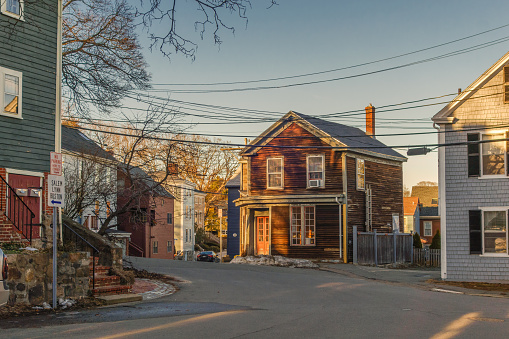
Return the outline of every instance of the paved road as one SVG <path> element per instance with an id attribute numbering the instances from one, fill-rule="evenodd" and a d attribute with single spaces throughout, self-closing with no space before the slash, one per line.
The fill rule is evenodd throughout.
<path id="1" fill-rule="evenodd" d="M 171 296 L 148 302 L 87 312 L 73 313 L 57 317 L 38 317 L 39 320 L 21 321 L 16 324 L 21 327 L 0 330 L 0 337 L 13 338 L 37 337 L 50 338 L 69 336 L 76 338 L 102 337 L 107 338 L 291 338 L 365 338 L 369 337 L 396 338 L 506 338 L 509 332 L 509 299 L 503 299 L 441 293 L 410 287 L 357 278 L 325 271 L 239 265 L 142 259 L 136 260 L 135 264 L 148 270 L 172 275 L 181 279 L 180 291 Z M 17 325 L 11 322 L 8 327 Z"/>

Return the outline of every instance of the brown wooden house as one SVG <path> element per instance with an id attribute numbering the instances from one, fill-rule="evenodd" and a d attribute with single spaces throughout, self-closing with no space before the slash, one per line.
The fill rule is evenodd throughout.
<path id="1" fill-rule="evenodd" d="M 351 247 L 353 226 L 358 226 L 359 231 L 375 229 L 379 232 L 391 232 L 394 222 L 402 232 L 403 228 L 403 183 L 402 164 L 406 158 L 374 138 L 374 107 L 370 106 L 366 108 L 369 135 L 359 129 L 291 111 L 285 115 L 241 151 L 241 177 L 240 198 L 234 201 L 240 208 L 240 252 L 244 255 L 279 255 L 296 258 L 339 260 L 351 259 L 352 251 Z M 346 204 L 340 205 L 341 197 L 345 197 Z"/>

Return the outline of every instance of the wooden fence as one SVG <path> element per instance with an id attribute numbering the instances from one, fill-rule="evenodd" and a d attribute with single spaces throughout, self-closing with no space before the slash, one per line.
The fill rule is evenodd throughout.
<path id="1" fill-rule="evenodd" d="M 441 261 L 441 249 L 433 249 L 425 248 L 421 249 L 417 248 L 414 248 L 413 257 L 413 262 L 418 265 L 430 266 L 435 267 L 440 267 Z"/>
<path id="2" fill-rule="evenodd" d="M 357 232 L 357 227 L 354 225 L 353 240 L 353 260 L 354 264 L 369 265 L 373 265 L 394 264 L 412 262 L 413 256 L 413 236 L 409 233 L 387 233 L 367 232 Z"/>

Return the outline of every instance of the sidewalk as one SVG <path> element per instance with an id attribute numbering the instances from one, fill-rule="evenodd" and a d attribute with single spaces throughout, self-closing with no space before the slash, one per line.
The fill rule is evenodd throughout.
<path id="1" fill-rule="evenodd" d="M 349 264 L 344 264 L 322 263 L 319 269 L 355 278 L 359 278 L 383 282 L 402 286 L 419 288 L 438 292 L 463 294 L 490 297 L 505 298 L 509 298 L 509 295 L 503 292 L 485 290 L 471 289 L 434 282 L 427 282 L 431 279 L 436 281 L 440 280 L 440 269 L 404 269 L 388 268 L 365 266 Z"/>

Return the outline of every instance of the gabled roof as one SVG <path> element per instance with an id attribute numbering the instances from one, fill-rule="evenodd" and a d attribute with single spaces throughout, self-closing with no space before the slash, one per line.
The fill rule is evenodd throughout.
<path id="1" fill-rule="evenodd" d="M 369 136 L 364 132 L 358 128 L 324 120 L 316 117 L 292 111 L 290 111 L 260 135 L 241 151 L 239 155 L 251 155 L 256 153 L 261 147 L 267 144 L 293 123 L 297 124 L 327 144 L 335 148 L 344 149 L 356 152 L 403 162 L 407 158 L 390 148 L 378 140 Z"/>
<path id="2" fill-rule="evenodd" d="M 434 116 L 432 118 L 433 121 L 437 123 L 452 123 L 453 121 L 451 114 L 458 108 L 467 100 L 471 97 L 488 82 L 503 69 L 503 67 L 509 63 L 509 52 L 508 52 L 487 70 L 455 98 L 447 105 Z"/>
<path id="3" fill-rule="evenodd" d="M 438 205 L 435 203 L 434 205 L 432 202 L 433 198 L 438 200 L 439 191 L 438 186 L 413 186 L 412 189 L 411 196 L 414 197 L 418 197 L 421 204 L 422 202 L 423 206 L 429 206 Z"/>
<path id="4" fill-rule="evenodd" d="M 414 215 L 416 210 L 419 205 L 419 198 L 415 197 L 405 197 L 403 198 L 404 208 L 404 215 Z"/>
<path id="5" fill-rule="evenodd" d="M 130 169 L 130 173 L 133 179 L 135 179 L 139 182 L 143 183 L 147 188 L 154 187 L 152 191 L 155 195 L 162 197 L 174 198 L 174 196 L 167 191 L 161 184 L 157 185 L 157 182 L 143 170 L 139 167 L 131 166 Z M 127 166 L 124 165 L 120 167 L 125 171 Z"/>
<path id="6" fill-rule="evenodd" d="M 62 126 L 62 149 L 71 153 L 86 154 L 94 157 L 98 157 L 113 161 L 117 161 L 114 157 L 103 149 L 93 141 L 87 137 L 76 128 L 71 128 L 66 126 Z"/>
<path id="7" fill-rule="evenodd" d="M 241 177 L 240 173 L 238 173 L 232 177 L 226 184 L 225 187 L 228 188 L 240 187 L 241 181 Z"/>
<path id="8" fill-rule="evenodd" d="M 428 217 L 439 216 L 438 212 L 438 207 L 422 207 L 420 210 L 420 216 L 424 217 Z"/>

